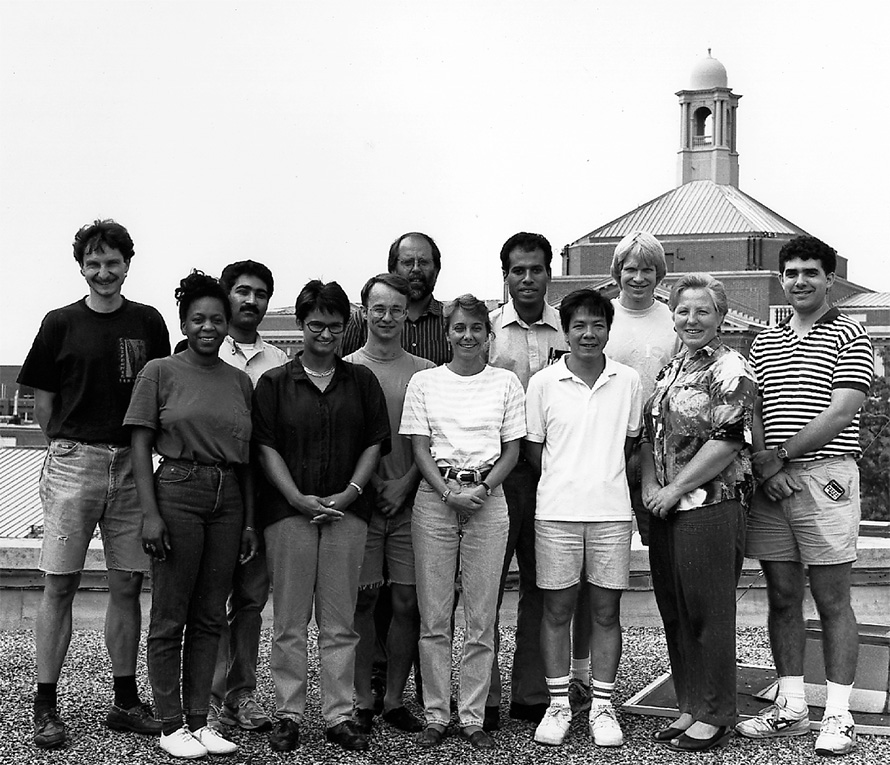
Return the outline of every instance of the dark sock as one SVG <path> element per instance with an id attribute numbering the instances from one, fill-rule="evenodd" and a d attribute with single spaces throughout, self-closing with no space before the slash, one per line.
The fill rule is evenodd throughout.
<path id="1" fill-rule="evenodd" d="M 190 731 L 196 731 L 206 726 L 207 722 L 207 713 L 199 715 L 187 714 L 186 717 L 187 725 Z"/>
<path id="2" fill-rule="evenodd" d="M 37 689 L 34 700 L 34 708 L 35 712 L 42 711 L 57 707 L 57 683 L 41 683 L 37 682 Z"/>
<path id="3" fill-rule="evenodd" d="M 136 681 L 135 675 L 129 676 L 114 676 L 113 680 L 114 690 L 114 704 L 123 709 L 130 709 L 139 705 L 140 701 Z"/>

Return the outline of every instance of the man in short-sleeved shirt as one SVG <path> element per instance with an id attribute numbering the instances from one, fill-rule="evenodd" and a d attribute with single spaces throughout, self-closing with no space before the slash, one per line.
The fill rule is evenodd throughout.
<path id="1" fill-rule="evenodd" d="M 44 514 L 44 536 L 39 566 L 46 573 L 43 594 L 36 621 L 37 691 L 34 702 L 34 743 L 43 749 L 65 746 L 67 729 L 58 712 L 57 685 L 70 641 L 72 608 L 90 540 L 97 524 L 101 527 L 108 574 L 109 597 L 105 634 L 114 676 L 114 701 L 105 723 L 113 729 L 156 735 L 162 728 L 138 697 L 135 674 L 141 623 L 140 596 L 148 559 L 141 547 L 142 518 L 132 474 L 128 432 L 122 424 L 137 375 L 149 360 L 170 355 L 169 337 L 163 320 L 155 308 L 127 300 L 120 292 L 135 250 L 127 229 L 109 219 L 82 228 L 75 237 L 74 254 L 90 291 L 81 301 L 47 313 L 17 381 L 35 389 L 35 416 L 50 443 L 40 485 Z"/>
<path id="2" fill-rule="evenodd" d="M 489 364 L 515 372 L 525 390 L 533 375 L 551 362 L 557 353 L 569 350 L 560 326 L 558 312 L 545 301 L 551 274 L 552 249 L 548 240 L 540 234 L 521 232 L 510 237 L 501 248 L 501 265 L 510 300 L 491 314 L 493 336 L 489 348 Z M 510 523 L 499 593 L 499 609 L 503 598 L 503 591 L 514 553 L 518 563 L 520 592 L 514 652 L 511 671 L 511 717 L 537 722 L 547 707 L 548 697 L 541 654 L 540 635 L 543 595 L 536 585 L 534 535 L 535 498 L 538 474 L 525 455 L 523 448 L 516 466 L 503 483 Z M 495 662 L 486 704 L 485 723 L 488 730 L 499 727 L 499 708 L 501 701 L 501 680 L 499 668 Z"/>
<path id="3" fill-rule="evenodd" d="M 269 596 L 269 581 L 265 548 L 261 547 L 257 555 L 245 564 L 236 567 L 230 596 L 227 603 L 227 628 L 221 636 L 214 679 L 208 724 L 216 728 L 219 723 L 252 731 L 271 729 L 272 721 L 255 699 L 256 675 L 263 610 Z M 268 267 L 256 261 L 246 260 L 226 265 L 220 277 L 220 282 L 229 297 L 232 313 L 228 333 L 219 351 L 222 361 L 248 374 L 254 389 L 263 373 L 286 364 L 289 358 L 282 350 L 264 341 L 257 329 L 265 315 L 274 290 L 274 278 Z"/>
<path id="4" fill-rule="evenodd" d="M 746 555 L 759 559 L 767 581 L 771 646 L 779 678 L 777 702 L 735 728 L 741 735 L 756 738 L 803 735 L 810 730 L 803 677 L 804 624 L 801 613 L 807 574 L 823 629 L 823 649 L 827 681 L 825 710 L 815 748 L 820 755 L 843 755 L 855 746 L 855 729 L 848 707 L 857 663 L 858 629 L 850 601 L 850 573 L 856 553 L 859 519 L 858 428 L 859 412 L 871 384 L 874 360 L 872 346 L 862 326 L 830 307 L 829 294 L 835 276 L 836 252 L 815 237 L 800 236 L 785 244 L 780 252 L 780 281 L 793 313 L 788 320 L 759 334 L 752 347 L 750 361 L 758 382 L 754 429 L 754 471 L 762 485 L 754 497 L 748 523 Z"/>

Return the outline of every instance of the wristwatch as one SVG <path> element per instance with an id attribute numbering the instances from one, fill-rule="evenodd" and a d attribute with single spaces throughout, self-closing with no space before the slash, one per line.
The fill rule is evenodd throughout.
<path id="1" fill-rule="evenodd" d="M 788 461 L 789 456 L 784 443 L 776 448 L 776 455 L 783 463 Z"/>
<path id="2" fill-rule="evenodd" d="M 479 485 L 483 487 L 485 489 L 487 496 L 491 496 L 492 492 L 491 488 L 487 483 L 483 481 Z"/>

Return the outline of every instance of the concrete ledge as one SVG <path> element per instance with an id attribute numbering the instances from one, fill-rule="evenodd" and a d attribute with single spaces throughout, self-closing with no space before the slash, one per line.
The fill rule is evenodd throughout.
<path id="1" fill-rule="evenodd" d="M 0 630 L 31 629 L 43 586 L 43 576 L 37 567 L 41 542 L 37 539 L 1 539 L 0 544 Z M 858 559 L 853 568 L 853 606 L 859 623 L 886 623 L 890 600 L 890 539 L 878 536 L 861 536 L 858 541 Z M 622 623 L 629 626 L 661 626 L 661 621 L 654 599 L 648 561 L 648 552 L 635 534 L 632 544 L 630 586 L 622 598 Z M 107 578 L 101 541 L 94 539 L 88 552 L 79 593 L 75 601 L 75 627 L 85 629 L 103 628 L 107 594 Z M 746 559 L 738 589 L 738 622 L 740 626 L 765 626 L 767 612 L 766 587 L 758 561 Z M 147 628 L 150 600 L 150 576 L 146 576 L 143 595 L 143 626 Z M 507 624 L 515 621 L 515 597 L 507 595 L 502 618 Z M 506 587 L 514 593 L 519 585 L 515 559 Z M 811 619 L 818 615 L 809 592 L 804 605 L 804 616 Z M 271 626 L 271 603 L 264 609 L 264 623 Z"/>

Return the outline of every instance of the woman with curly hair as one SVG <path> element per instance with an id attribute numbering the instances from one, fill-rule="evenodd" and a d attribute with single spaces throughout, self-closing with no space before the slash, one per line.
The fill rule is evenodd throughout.
<path id="1" fill-rule="evenodd" d="M 130 427 L 135 479 L 143 515 L 143 547 L 152 560 L 153 595 L 147 648 L 149 673 L 158 717 L 163 724 L 160 747 L 174 757 L 191 758 L 235 752 L 237 746 L 206 725 L 219 635 L 225 620 L 225 605 L 235 565 L 253 559 L 259 542 L 253 527 L 253 496 L 249 465 L 252 384 L 246 374 L 223 362 L 217 354 L 227 332 L 232 308 L 218 281 L 196 270 L 182 280 L 175 294 L 187 347 L 174 355 L 149 362 L 139 374 L 124 422 Z M 152 477 L 152 448 L 161 455 L 160 465 Z"/>

